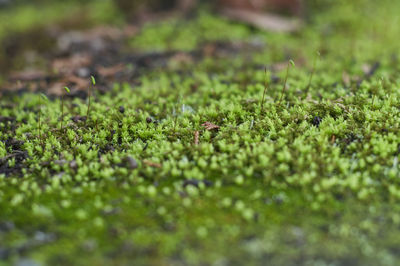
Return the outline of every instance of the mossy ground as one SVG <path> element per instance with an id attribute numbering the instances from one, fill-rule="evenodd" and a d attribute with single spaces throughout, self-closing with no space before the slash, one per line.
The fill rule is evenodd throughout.
<path id="1" fill-rule="evenodd" d="M 70 121 L 73 117 L 86 115 L 87 102 L 78 98 L 65 100 L 64 127 L 60 128 L 60 99 L 52 97 L 47 100 L 36 94 L 9 95 L 1 98 L 0 188 L 0 265 L 23 262 L 53 265 L 373 265 L 398 265 L 400 233 L 399 131 L 400 105 L 398 46 L 396 41 L 400 28 L 397 22 L 400 3 L 393 1 L 344 1 L 329 9 L 314 15 L 310 24 L 297 34 L 276 34 L 261 32 L 217 17 L 206 12 L 180 26 L 177 22 L 148 25 L 129 42 L 137 51 L 195 50 L 205 43 L 221 42 L 258 48 L 245 52 L 241 49 L 225 56 L 204 58 L 196 63 L 189 60 L 173 60 L 165 66 L 145 72 L 132 84 L 115 84 L 112 89 L 100 94 L 94 85 L 90 116 L 85 121 Z M 290 68 L 287 88 L 282 97 L 282 88 L 289 58 L 297 64 Z M 265 103 L 261 106 L 264 84 L 264 65 L 269 70 Z M 317 50 L 321 53 L 308 93 L 307 89 Z M 218 129 L 208 130 L 202 125 L 205 121 L 218 125 Z"/>

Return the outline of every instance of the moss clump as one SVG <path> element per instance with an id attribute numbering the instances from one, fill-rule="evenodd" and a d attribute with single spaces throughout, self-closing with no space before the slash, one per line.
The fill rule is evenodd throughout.
<path id="1" fill-rule="evenodd" d="M 0 164 L 0 256 L 7 263 L 27 259 L 52 265 L 90 264 L 205 265 L 217 263 L 259 265 L 267 261 L 274 265 L 306 264 L 315 265 L 398 265 L 400 183 L 398 179 L 400 93 L 398 86 L 399 76 L 397 64 L 391 55 L 397 51 L 390 34 L 399 25 L 393 24 L 388 28 L 378 20 L 385 14 L 386 21 L 396 22 L 395 3 L 383 1 L 378 4 L 366 1 L 360 6 L 343 4 L 316 17 L 316 21 L 326 18 L 324 24 L 312 24 L 296 35 L 277 35 L 247 30 L 237 25 L 224 22 L 223 32 L 235 32 L 238 26 L 247 39 L 266 40 L 265 48 L 250 56 L 237 53 L 234 58 L 205 58 L 198 63 L 155 70 L 139 77 L 136 85 L 118 84 L 111 90 L 102 94 L 93 89 L 89 120 L 82 119 L 87 111 L 87 103 L 81 99 L 64 100 L 64 122 L 61 130 L 59 120 L 62 116 L 58 99 L 43 101 L 36 95 L 9 96 L 1 99 Z M 291 57 L 296 63 L 288 79 L 284 97 L 279 101 L 286 72 L 278 63 L 285 62 Z M 162 28 L 147 29 L 133 41 L 134 45 L 153 45 L 145 35 L 157 35 Z M 272 73 L 262 109 L 265 72 L 261 65 L 265 65 Z M 309 87 L 309 82 L 316 50 L 321 51 L 321 58 Z M 357 27 L 348 23 L 347 13 L 342 10 L 350 10 L 357 19 Z M 381 66 L 373 73 L 366 72 L 377 60 Z M 194 21 L 191 27 L 202 29 L 202 23 Z M 40 108 L 42 112 L 40 131 L 37 113 Z M 373 18 L 362 13 L 374 9 Z M 367 30 L 371 23 L 377 27 L 372 31 Z M 350 80 L 342 79 L 344 71 Z M 347 39 L 350 33 L 354 34 L 354 39 Z"/>

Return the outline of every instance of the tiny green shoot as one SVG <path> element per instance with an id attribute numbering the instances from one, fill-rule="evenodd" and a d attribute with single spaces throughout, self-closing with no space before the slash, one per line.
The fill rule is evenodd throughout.
<path id="1" fill-rule="evenodd" d="M 41 121 L 42 105 L 42 99 L 46 101 L 48 100 L 46 95 L 45 95 L 42 93 L 40 93 L 39 98 L 39 104 L 38 121 L 39 138 L 40 139 L 41 145 L 44 146 L 42 135 Z"/>
<path id="2" fill-rule="evenodd" d="M 278 104 L 280 104 L 284 96 L 287 84 L 288 76 L 289 76 L 290 66 L 295 67 L 295 64 L 293 60 L 291 58 L 288 62 L 286 74 L 284 84 L 282 90 L 281 96 L 278 102 Z"/>
<path id="3" fill-rule="evenodd" d="M 173 122 L 174 120 L 173 131 L 175 135 L 176 129 L 178 114 L 177 109 L 178 111 L 178 106 L 177 103 L 173 110 L 174 119 Z"/>
<path id="4" fill-rule="evenodd" d="M 261 104 L 261 113 L 263 110 L 263 106 L 265 101 L 265 97 L 267 90 L 268 86 L 267 79 L 267 69 L 265 66 L 264 79 L 264 88 Z"/>
<path id="5" fill-rule="evenodd" d="M 61 114 L 60 129 L 61 131 L 63 128 L 64 112 L 64 93 L 62 93 L 61 98 Z M 68 87 L 64 87 L 64 89 L 66 93 L 70 93 L 70 89 Z"/>
<path id="6" fill-rule="evenodd" d="M 96 81 L 94 77 L 95 76 L 91 76 L 91 81 L 92 85 L 96 85 Z"/>
<path id="7" fill-rule="evenodd" d="M 91 86 L 89 86 L 88 91 L 88 104 L 87 113 L 86 118 L 87 116 L 87 120 L 88 122 L 90 113 L 91 97 Z M 94 76 L 91 75 L 91 82 L 92 86 L 95 86 L 96 85 L 96 81 L 94 77 Z"/>
<path id="8" fill-rule="evenodd" d="M 173 113 L 174 117 L 174 122 L 173 129 L 174 135 L 176 131 L 176 128 L 178 121 L 177 122 L 178 118 L 178 112 L 180 103 L 182 103 L 182 95 L 179 95 L 179 98 L 176 104 L 175 105 Z"/>

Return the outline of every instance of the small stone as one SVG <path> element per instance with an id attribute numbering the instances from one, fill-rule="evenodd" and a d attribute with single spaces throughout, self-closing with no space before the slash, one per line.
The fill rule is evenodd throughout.
<path id="1" fill-rule="evenodd" d="M 136 160 L 130 156 L 128 156 L 125 158 L 127 165 L 127 167 L 132 170 L 138 168 L 138 164 Z"/>
<path id="2" fill-rule="evenodd" d="M 184 180 L 183 185 L 184 189 L 185 188 L 190 185 L 196 187 L 200 186 L 199 185 L 199 180 L 195 179 L 186 179 L 188 180 Z"/>
<path id="3" fill-rule="evenodd" d="M 67 160 L 61 159 L 63 160 L 56 160 L 53 162 L 57 165 L 60 165 L 61 166 L 67 163 Z"/>
<path id="4" fill-rule="evenodd" d="M 88 68 L 82 67 L 83 68 L 79 68 L 76 72 L 77 75 L 81 78 L 88 78 L 90 75 L 90 70 Z"/>
<path id="5" fill-rule="evenodd" d="M 76 161 L 74 160 L 72 160 L 69 164 L 70 168 L 75 169 L 77 169 L 78 166 Z"/>
<path id="6" fill-rule="evenodd" d="M 34 260 L 28 258 L 24 258 L 19 260 L 13 265 L 20 266 L 40 266 L 41 264 Z"/>
<path id="7" fill-rule="evenodd" d="M 9 221 L 3 221 L 1 222 L 0 223 L 0 233 L 3 232 L 8 232 L 14 229 L 15 227 L 14 223 Z"/>
<path id="8" fill-rule="evenodd" d="M 319 127 L 319 125 L 322 121 L 322 120 L 319 116 L 315 116 L 312 121 L 312 124 L 317 127 Z"/>
<path id="9" fill-rule="evenodd" d="M 10 257 L 11 253 L 12 252 L 8 249 L 0 247 L 0 260 L 5 260 Z"/>
<path id="10" fill-rule="evenodd" d="M 71 120 L 75 123 L 82 122 L 86 122 L 87 118 L 88 117 L 84 116 L 77 115 L 71 118 Z"/>

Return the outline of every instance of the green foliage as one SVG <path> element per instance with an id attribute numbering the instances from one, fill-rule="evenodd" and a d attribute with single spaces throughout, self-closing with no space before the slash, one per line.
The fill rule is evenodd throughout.
<path id="1" fill-rule="evenodd" d="M 289 265 L 303 262 L 310 265 L 345 264 L 398 265 L 400 183 L 399 178 L 400 109 L 399 70 L 391 54 L 399 49 L 388 41 L 394 38 L 385 32 L 386 26 L 378 20 L 383 13 L 387 21 L 395 22 L 398 14 L 385 5 L 373 4 L 375 17 L 364 18 L 351 7 L 341 6 L 337 10 L 352 10 L 361 29 L 376 25 L 375 35 L 346 24 L 348 12 L 337 12 L 334 18 L 325 13 L 314 19 L 325 19 L 325 26 L 337 29 L 332 39 L 321 35 L 321 25 L 310 25 L 296 35 L 277 35 L 251 30 L 208 15 L 206 20 L 221 25 L 213 34 L 218 35 L 221 29 L 233 39 L 243 36 L 248 40 L 268 40 L 266 47 L 251 56 L 238 53 L 226 58 L 205 58 L 196 63 L 158 69 L 140 76 L 134 86 L 119 84 L 105 94 L 92 93 L 91 118 L 85 122 L 71 119 L 88 113 L 86 101 L 79 99 L 65 100 L 64 126 L 58 131 L 60 98 L 43 101 L 42 96 L 28 94 L 0 98 L 0 158 L 0 221 L 15 225 L 13 229 L 0 231 L 0 243 L 10 254 L 7 264 L 28 257 L 43 264 L 84 265 L 104 263 L 115 264 L 159 265 L 164 264 L 201 265 L 216 264 L 259 265 L 265 263 L 265 257 L 271 265 Z M 155 34 L 165 30 L 149 24 L 132 44 L 139 48 L 150 47 Z M 370 77 L 366 76 L 362 69 L 378 60 L 382 66 Z M 200 17 L 200 22 L 191 22 L 190 27 L 201 30 L 206 23 Z M 354 33 L 356 50 L 350 50 L 349 32 Z M 161 33 L 161 43 L 155 45 L 158 50 L 169 46 Z M 323 57 L 316 67 L 315 50 L 320 50 Z M 184 39 L 179 37 L 173 47 L 185 47 Z M 220 127 L 208 130 L 202 125 L 206 121 Z M 349 85 L 341 79 L 344 71 L 351 77 Z M 37 120 L 36 111 L 43 110 L 41 120 Z M 284 96 L 280 89 L 285 79 L 289 83 L 284 86 Z M 310 86 L 310 67 L 314 75 Z M 258 68 L 266 64 L 264 73 Z M 296 61 L 297 67 L 288 73 Z M 197 46 L 195 37 L 190 43 Z M 391 34 L 395 25 L 388 29 Z"/>
<path id="2" fill-rule="evenodd" d="M 138 36 L 134 36 L 131 41 L 132 46 L 141 50 L 146 51 L 181 50 L 186 51 L 196 49 L 200 44 L 212 41 L 234 41 L 246 39 L 250 36 L 248 29 L 243 25 L 231 23 L 229 20 L 211 15 L 201 11 L 194 20 L 186 20 L 172 19 L 156 24 L 146 24 Z M 225 30 L 229 27 L 229 31 Z"/>
<path id="3" fill-rule="evenodd" d="M 31 2 L 23 5 L 16 5 L 11 8 L 5 8 L 0 10 L 0 42 L 10 34 L 18 33 L 43 26 L 53 23 L 57 23 L 75 16 L 85 10 L 90 10 L 90 12 L 86 12 L 88 22 L 95 23 L 116 22 L 120 22 L 121 20 L 117 11 L 111 0 L 105 0 L 101 1 L 86 1 L 82 2 L 74 1 L 63 2 L 55 1 L 51 1 L 47 3 L 40 4 Z M 70 12 L 65 12 L 66 9 Z"/>

